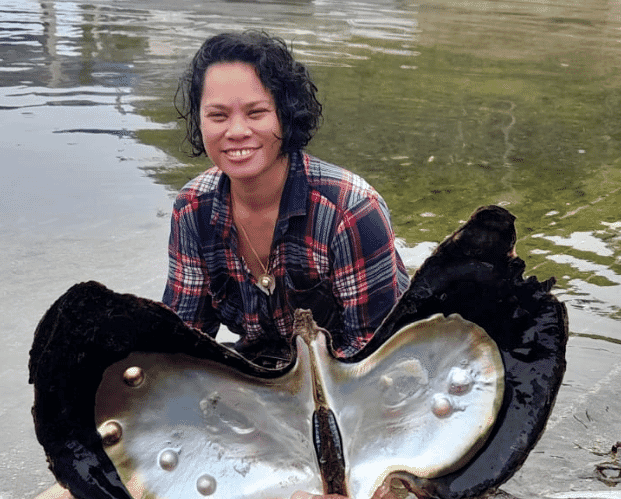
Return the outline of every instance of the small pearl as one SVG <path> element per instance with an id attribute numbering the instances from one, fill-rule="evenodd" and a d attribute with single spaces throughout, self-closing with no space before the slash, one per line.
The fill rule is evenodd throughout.
<path id="1" fill-rule="evenodd" d="M 204 496 L 211 495 L 215 492 L 217 484 L 215 478 L 207 474 L 204 474 L 197 479 L 196 485 L 198 492 Z"/>
<path id="2" fill-rule="evenodd" d="M 450 400 L 445 396 L 441 394 L 436 394 L 433 398 L 431 407 L 433 414 L 439 418 L 443 418 L 449 416 L 452 412 L 453 408 Z"/>
<path id="3" fill-rule="evenodd" d="M 177 467 L 179 459 L 178 453 L 171 449 L 166 449 L 160 453 L 159 458 L 159 463 L 160 467 L 166 471 L 172 471 Z"/>
<path id="4" fill-rule="evenodd" d="M 104 447 L 108 447 L 113 445 L 117 443 L 121 440 L 123 431 L 121 425 L 116 421 L 108 421 L 103 423 L 98 430 L 101 436 Z"/>
<path id="5" fill-rule="evenodd" d="M 144 372 L 140 367 L 134 366 L 126 369 L 123 375 L 123 379 L 126 385 L 133 387 L 137 387 L 141 385 L 144 381 L 145 377 Z"/>
<path id="6" fill-rule="evenodd" d="M 463 369 L 457 368 L 453 368 L 449 375 L 449 393 L 456 395 L 463 395 L 469 391 L 473 383 L 473 379 L 469 372 Z"/>
<path id="7" fill-rule="evenodd" d="M 272 283 L 273 282 L 271 276 L 267 275 L 263 275 L 260 279 L 260 285 L 266 289 L 271 289 Z"/>

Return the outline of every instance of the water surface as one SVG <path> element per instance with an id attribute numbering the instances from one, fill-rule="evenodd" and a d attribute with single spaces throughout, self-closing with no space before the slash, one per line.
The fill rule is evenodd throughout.
<path id="1" fill-rule="evenodd" d="M 173 193 L 208 164 L 187 158 L 172 103 L 177 78 L 206 36 L 225 30 L 260 28 L 283 37 L 313 72 L 324 104 L 324 123 L 308 152 L 364 175 L 386 199 L 411 269 L 480 205 L 501 204 L 517 215 L 518 253 L 527 262 L 527 275 L 558 279 L 556 294 L 567 304 L 570 315 L 569 367 L 548 430 L 520 473 L 502 488 L 523 497 L 576 489 L 609 490 L 594 474 L 594 463 L 602 461 L 621 432 L 616 415 L 621 409 L 615 390 L 621 380 L 621 152 L 621 2 L 588 0 L 459 2 L 439 0 L 427 4 L 402 1 L 177 1 L 65 1 L 0 0 L 0 151 L 2 162 L 0 189 L 0 246 L 4 257 L 0 267 L 3 284 L 0 324 L 2 339 L 0 389 L 3 434 L 0 455 L 0 499 L 31 497 L 52 482 L 33 432 L 29 412 L 33 394 L 26 382 L 28 351 L 36 323 L 52 301 L 77 280 L 96 279 L 114 289 L 159 299 L 164 282 L 168 220 Z"/>

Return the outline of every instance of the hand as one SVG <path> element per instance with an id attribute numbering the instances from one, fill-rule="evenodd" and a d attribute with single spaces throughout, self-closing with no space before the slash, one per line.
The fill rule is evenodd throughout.
<path id="1" fill-rule="evenodd" d="M 384 481 L 380 487 L 376 490 L 371 499 L 429 499 L 429 495 L 427 494 L 415 484 L 407 474 L 398 472 L 388 476 Z"/>
<path id="2" fill-rule="evenodd" d="M 371 499 L 399 499 L 394 493 L 391 487 L 391 479 L 389 476 L 376 490 Z"/>

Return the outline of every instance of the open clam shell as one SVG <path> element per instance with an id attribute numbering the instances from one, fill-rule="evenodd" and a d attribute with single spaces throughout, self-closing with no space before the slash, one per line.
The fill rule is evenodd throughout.
<path id="1" fill-rule="evenodd" d="M 417 496 L 447 499 L 475 498 L 505 482 L 520 467 L 544 430 L 562 379 L 568 330 L 566 309 L 550 292 L 554 280 L 523 279 L 524 262 L 514 254 L 514 216 L 498 206 L 478 209 L 467 223 L 443 242 L 412 278 L 411 285 L 366 346 L 350 358 L 337 360 L 321 333 L 305 334 L 316 329 L 301 319 L 299 351 L 283 369 L 263 369 L 186 324 L 164 305 L 130 295 L 119 295 L 94 282 L 75 285 L 54 303 L 37 327 L 30 358 L 30 380 L 35 386 L 34 416 L 36 433 L 57 479 L 79 499 L 131 498 L 124 485 L 138 468 L 138 481 L 155 490 L 160 482 L 147 476 L 149 466 L 167 482 L 177 472 L 175 483 L 203 496 L 218 495 L 226 481 L 199 459 L 184 473 L 187 458 L 221 446 L 223 463 L 241 449 L 228 473 L 236 478 L 254 473 L 245 494 L 263 497 L 259 489 L 280 491 L 275 497 L 285 497 L 292 486 L 318 492 L 351 494 L 357 499 L 366 499 L 387 473 L 396 473 Z M 494 341 L 503 369 L 492 359 L 491 347 L 483 364 L 504 372 L 504 393 L 499 399 L 501 376 L 495 376 L 496 390 L 484 391 L 486 369 L 465 370 L 461 360 L 430 350 L 419 356 L 416 338 L 420 324 L 443 324 L 455 320 L 484 331 Z M 217 437 L 193 438 L 195 428 L 213 427 L 214 421 L 227 421 L 228 428 L 216 429 Z M 226 381 L 203 380 L 205 364 Z M 395 410 L 401 404 L 424 417 L 420 421 Z M 266 482 L 271 469 L 286 470 L 275 483 Z M 420 398 L 406 386 L 429 387 L 429 392 Z M 313 446 L 317 462 L 299 457 Z M 250 403 L 240 395 L 245 382 L 250 386 Z M 97 391 L 108 368 L 97 404 L 99 412 L 94 416 Z M 234 444 L 220 443 L 223 431 L 233 438 Z M 477 347 L 489 343 L 471 338 L 465 343 Z M 302 451 L 288 444 L 293 440 L 303 442 Z M 267 441 L 277 443 L 266 455 Z M 433 333 L 434 341 L 451 337 Z M 191 435 L 187 441 L 176 440 L 182 434 Z M 451 348 L 460 342 L 453 339 L 446 344 Z M 411 348 L 408 359 L 398 355 Z M 477 423 L 466 429 L 471 416 Z M 441 376 L 450 376 L 440 387 Z"/>
<path id="2" fill-rule="evenodd" d="M 345 461 L 345 487 L 353 498 L 368 498 L 392 471 L 406 471 L 421 477 L 435 477 L 462 467 L 482 446 L 493 425 L 504 395 L 504 371 L 500 354 L 493 341 L 481 328 L 454 315 L 448 318 L 438 315 L 403 328 L 369 357 L 355 364 L 344 364 L 330 355 L 323 333 L 310 334 L 308 344 L 299 337 L 297 362 L 291 370 L 275 380 L 249 376 L 218 363 L 180 355 L 133 353 L 108 368 L 98 389 L 95 418 L 101 433 L 114 424 L 121 428 L 122 436 L 105 447 L 118 471 L 122 469 L 127 479 L 136 472 L 147 490 L 158 497 L 198 498 L 208 496 L 217 499 L 288 497 L 298 489 L 320 494 L 325 490 L 313 443 L 313 411 L 324 402 L 335 418 L 341 438 Z M 138 386 L 126 381 L 129 371 L 141 371 L 143 380 Z M 315 396 L 318 385 L 325 393 Z"/>

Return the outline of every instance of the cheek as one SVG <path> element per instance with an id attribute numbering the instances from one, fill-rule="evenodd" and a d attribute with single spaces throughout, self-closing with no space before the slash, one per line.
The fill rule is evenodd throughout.
<path id="1" fill-rule="evenodd" d="M 206 149 L 211 145 L 215 143 L 220 135 L 217 130 L 215 130 L 213 126 L 206 127 L 201 125 L 200 131 L 203 143 Z"/>
<path id="2" fill-rule="evenodd" d="M 217 141 L 213 139 L 214 138 L 202 132 L 202 137 L 203 147 L 205 151 L 206 156 L 212 160 L 215 160 L 219 150 L 217 146 Z"/>

